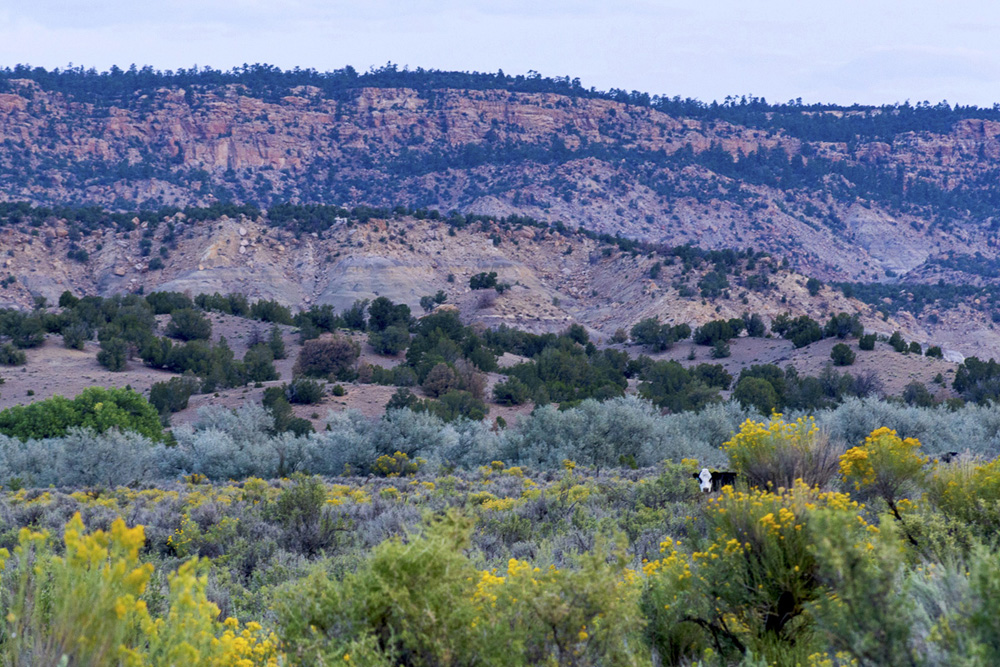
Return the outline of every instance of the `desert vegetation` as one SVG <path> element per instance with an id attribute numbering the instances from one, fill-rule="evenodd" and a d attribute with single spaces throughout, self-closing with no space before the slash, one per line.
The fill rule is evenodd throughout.
<path id="1" fill-rule="evenodd" d="M 230 70 L 0 68 L 0 222 L 6 257 L 0 323 L 0 665 L 403 665 L 409 667 L 661 665 L 832 667 L 999 664 L 1000 364 L 955 337 L 993 349 L 1000 310 L 995 149 L 987 131 L 1000 109 L 921 104 L 841 107 L 732 97 L 721 103 L 583 88 L 576 79 L 403 69 L 391 64 L 364 73 L 250 66 Z M 67 368 L 83 369 L 64 397 L 49 383 Z"/>
<path id="2" fill-rule="evenodd" d="M 0 644 L 5 664 L 158 664 L 173 661 L 242 665 L 358 663 L 371 665 L 596 664 L 954 664 L 976 656 L 990 656 L 997 639 L 990 618 L 998 573 L 991 538 L 995 531 L 997 411 L 989 407 L 922 409 L 858 398 L 811 416 L 761 418 L 732 402 L 667 417 L 636 397 L 585 401 L 565 411 L 546 406 L 507 430 L 400 408 L 375 421 L 350 413 L 330 413 L 326 430 L 307 434 L 275 433 L 270 412 L 249 403 L 235 412 L 214 407 L 165 443 L 118 426 L 104 432 L 74 425 L 62 436 L 24 439 L 0 436 L 1 593 L 7 609 Z M 738 485 L 704 496 L 693 477 L 701 467 L 738 472 Z M 941 463 L 953 447 L 962 453 Z"/>

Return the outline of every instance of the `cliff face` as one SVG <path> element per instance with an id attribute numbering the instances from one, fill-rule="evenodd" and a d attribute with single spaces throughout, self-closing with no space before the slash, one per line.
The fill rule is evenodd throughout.
<path id="1" fill-rule="evenodd" d="M 899 131 L 890 140 L 842 142 L 806 141 L 783 131 L 668 115 L 648 107 L 546 93 L 442 89 L 431 93 L 399 88 L 362 88 L 345 98 L 331 99 L 304 85 L 277 99 L 250 97 L 240 85 L 160 90 L 119 107 L 100 107 L 43 89 L 33 81 L 15 80 L 0 99 L 0 198 L 38 203 L 96 203 L 106 206 L 203 204 L 223 199 L 268 203 L 287 201 L 392 206 L 399 204 L 502 216 L 516 213 L 641 239 L 714 248 L 755 247 L 788 256 L 799 270 L 825 278 L 880 280 L 909 272 L 920 280 L 935 281 L 942 275 L 934 261 L 945 255 L 997 257 L 997 240 L 991 215 L 967 203 L 991 203 L 1000 153 L 1000 122 L 966 118 L 939 132 Z"/>

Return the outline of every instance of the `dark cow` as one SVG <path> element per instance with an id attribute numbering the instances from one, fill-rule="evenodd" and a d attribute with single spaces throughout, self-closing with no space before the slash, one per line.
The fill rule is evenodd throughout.
<path id="1" fill-rule="evenodd" d="M 723 486 L 734 486 L 737 480 L 738 475 L 736 472 L 724 471 L 713 471 L 705 468 L 699 473 L 692 474 L 699 483 L 703 492 L 719 492 Z"/>
<path id="2" fill-rule="evenodd" d="M 959 454 L 959 452 L 952 451 L 948 452 L 944 452 L 938 456 L 938 461 L 941 463 L 951 463 Z"/>

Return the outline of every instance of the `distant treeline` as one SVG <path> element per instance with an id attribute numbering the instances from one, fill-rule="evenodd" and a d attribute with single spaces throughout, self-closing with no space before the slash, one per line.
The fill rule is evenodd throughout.
<path id="1" fill-rule="evenodd" d="M 183 213 L 188 219 L 197 221 L 216 220 L 223 216 L 236 217 L 242 214 L 252 218 L 259 216 L 261 212 L 259 208 L 251 204 L 217 203 L 203 207 L 164 207 L 156 209 L 139 209 L 131 211 L 110 211 L 96 205 L 82 206 L 34 206 L 27 202 L 0 202 L 0 226 L 26 223 L 33 227 L 40 227 L 48 220 L 61 220 L 85 230 L 102 229 L 112 227 L 126 231 L 130 231 L 135 228 L 137 222 L 155 224 L 178 213 Z"/>
<path id="2" fill-rule="evenodd" d="M 971 185 L 941 186 L 926 178 L 908 176 L 901 165 L 866 164 L 824 157 L 814 153 L 807 144 L 799 154 L 790 155 L 784 148 L 761 149 L 734 157 L 717 142 L 697 153 L 689 143 L 677 151 L 644 150 L 618 143 L 583 143 L 570 150 L 558 136 L 550 142 L 527 143 L 518 141 L 473 143 L 420 150 L 404 149 L 389 158 L 375 161 L 380 169 L 393 176 L 404 177 L 422 176 L 452 169 L 471 169 L 485 165 L 498 166 L 526 163 L 560 164 L 584 158 L 592 158 L 611 163 L 628 162 L 637 167 L 637 181 L 664 197 L 693 197 L 703 203 L 719 199 L 755 206 L 759 197 L 742 185 L 757 185 L 786 190 L 822 191 L 842 200 L 862 199 L 879 202 L 895 210 L 924 213 L 931 223 L 971 217 L 992 220 L 1000 202 L 1000 187 L 995 186 L 1000 170 L 987 170 Z M 678 172 L 689 166 L 700 166 L 736 182 L 723 187 L 665 176 L 661 168 Z M 806 211 L 837 231 L 842 231 L 844 224 L 834 213 L 817 210 Z M 565 183 L 563 195 L 572 196 L 571 184 Z"/>
<path id="3" fill-rule="evenodd" d="M 430 98 L 441 89 L 498 90 L 522 93 L 554 93 L 573 98 L 608 99 L 631 105 L 651 108 L 676 116 L 722 121 L 769 130 L 780 130 L 809 141 L 834 141 L 841 142 L 883 140 L 903 132 L 921 131 L 946 132 L 957 121 L 969 118 L 1000 119 L 1000 105 L 989 108 L 922 102 L 912 105 L 908 102 L 877 106 L 818 104 L 803 104 L 800 99 L 774 105 L 761 98 L 746 95 L 708 103 L 695 99 L 613 88 L 605 91 L 584 87 L 578 78 L 542 76 L 533 70 L 526 75 L 507 75 L 500 69 L 496 73 L 452 72 L 419 68 L 412 70 L 392 63 L 361 73 L 350 66 L 324 73 L 311 68 L 286 70 L 267 64 L 242 65 L 226 71 L 209 67 L 160 71 L 149 66 L 110 69 L 102 72 L 82 66 L 51 70 L 20 64 L 0 70 L 0 90 L 11 90 L 10 80 L 31 79 L 46 89 L 66 94 L 77 100 L 103 106 L 136 106 L 144 95 L 152 95 L 162 88 L 183 88 L 193 95 L 197 89 L 239 84 L 247 95 L 276 101 L 298 86 L 314 86 L 323 97 L 341 100 L 352 99 L 359 88 L 411 88 Z"/>
<path id="4" fill-rule="evenodd" d="M 564 236 L 579 235 L 633 254 L 657 253 L 678 258 L 687 265 L 697 265 L 704 261 L 718 265 L 732 265 L 740 258 L 762 257 L 766 254 L 748 250 L 706 250 L 691 245 L 673 246 L 641 241 L 580 228 L 569 228 L 560 221 L 551 223 L 528 216 L 513 215 L 501 217 L 452 211 L 444 215 L 439 210 L 404 206 L 388 207 L 359 206 L 348 208 L 332 205 L 282 203 L 265 210 L 254 205 L 222 202 L 203 207 L 165 207 L 124 211 L 111 211 L 98 206 L 35 206 L 26 202 L 0 202 L 0 226 L 27 224 L 32 227 L 40 227 L 47 221 L 64 220 L 74 233 L 106 228 L 128 231 L 143 223 L 154 229 L 163 221 L 181 212 L 190 221 L 218 220 L 224 215 L 234 219 L 242 215 L 252 219 L 265 216 L 269 225 L 299 235 L 309 233 L 323 233 L 339 223 L 366 223 L 374 219 L 386 220 L 402 217 L 440 221 L 459 229 L 475 224 L 484 225 L 496 224 L 502 228 L 531 227 L 550 230 Z"/>
<path id="5" fill-rule="evenodd" d="M 992 317 L 995 322 L 1000 322 L 1000 285 L 989 285 L 979 286 L 963 284 L 949 284 L 939 282 L 935 284 L 901 283 L 838 283 L 845 296 L 856 298 L 872 306 L 885 315 L 892 315 L 901 310 L 919 316 L 928 308 L 944 311 L 963 303 L 974 309 L 993 313 Z M 936 315 L 931 313 L 929 316 L 934 324 Z"/>

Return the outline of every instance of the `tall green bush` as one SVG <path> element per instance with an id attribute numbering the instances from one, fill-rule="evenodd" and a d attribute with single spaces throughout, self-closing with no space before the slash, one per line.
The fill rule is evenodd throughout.
<path id="1" fill-rule="evenodd" d="M 114 428 L 124 431 L 132 431 L 155 440 L 162 440 L 162 429 L 157 411 L 142 395 L 130 389 L 89 387 L 72 400 L 57 396 L 27 405 L 19 405 L 0 411 L 0 433 L 23 440 L 65 436 L 71 427 L 87 427 L 99 432 Z"/>

